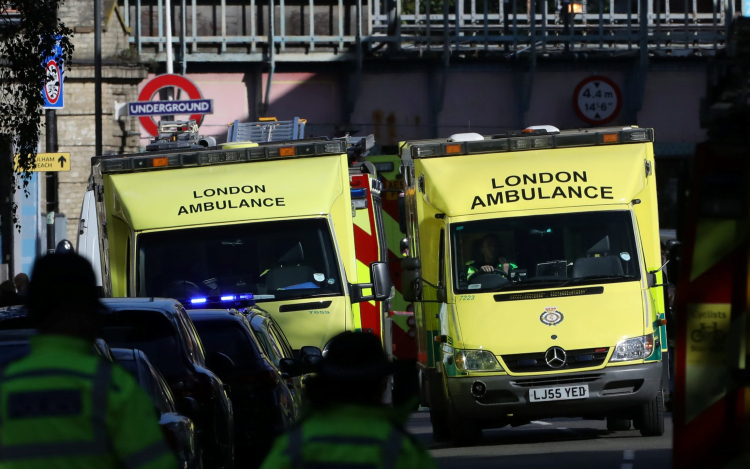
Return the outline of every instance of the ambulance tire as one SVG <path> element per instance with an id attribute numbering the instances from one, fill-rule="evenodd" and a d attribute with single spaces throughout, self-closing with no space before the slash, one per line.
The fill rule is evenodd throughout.
<path id="1" fill-rule="evenodd" d="M 444 443 L 450 441 L 451 437 L 450 431 L 450 427 L 448 422 L 448 418 L 445 412 L 430 407 L 430 419 L 432 426 L 432 438 L 437 443 Z"/>
<path id="2" fill-rule="evenodd" d="M 655 398 L 650 402 L 641 407 L 637 426 L 642 436 L 646 437 L 655 436 L 662 436 L 665 430 L 664 419 L 664 394 L 661 388 Z"/>
<path id="3" fill-rule="evenodd" d="M 444 392 L 444 385 L 441 375 L 434 373 L 430 373 L 426 377 L 429 400 L 430 420 L 432 425 L 433 433 L 433 440 L 438 443 L 444 443 L 450 441 L 450 430 L 448 414 L 448 404 Z"/>
<path id="4" fill-rule="evenodd" d="M 477 422 L 474 420 L 465 416 L 460 416 L 458 412 L 452 407 L 450 414 L 450 426 L 451 442 L 453 447 L 473 446 L 481 440 L 482 435 L 482 431 Z"/>
<path id="5" fill-rule="evenodd" d="M 625 431 L 630 430 L 631 426 L 631 420 L 627 419 L 612 417 L 607 417 L 606 422 L 607 426 L 607 430 L 612 431 Z"/>

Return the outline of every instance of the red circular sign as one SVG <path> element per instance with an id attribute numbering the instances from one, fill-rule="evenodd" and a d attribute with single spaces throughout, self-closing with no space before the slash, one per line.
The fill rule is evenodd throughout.
<path id="1" fill-rule="evenodd" d="M 611 79 L 601 76 L 593 76 L 585 79 L 577 86 L 573 94 L 573 102 L 574 108 L 578 116 L 584 121 L 593 125 L 601 125 L 611 122 L 618 115 L 622 105 L 622 96 L 619 88 Z"/>
<path id="2" fill-rule="evenodd" d="M 62 79 L 62 75 L 59 66 L 55 60 L 48 60 L 46 67 L 46 75 L 44 88 L 44 92 L 48 102 L 53 105 L 57 103 L 61 94 L 60 90 Z"/>
<path id="3" fill-rule="evenodd" d="M 145 85 L 138 98 L 138 101 L 150 101 L 157 92 L 162 89 L 168 87 L 172 87 L 179 88 L 186 92 L 189 98 L 193 100 L 202 99 L 202 95 L 196 85 L 190 80 L 184 76 L 172 74 L 163 74 L 155 77 Z M 158 135 L 158 128 L 156 122 L 150 116 L 141 116 L 139 119 L 143 127 L 149 134 L 155 137 Z M 199 125 L 203 118 L 203 114 L 192 114 L 188 119 L 194 119 Z"/>

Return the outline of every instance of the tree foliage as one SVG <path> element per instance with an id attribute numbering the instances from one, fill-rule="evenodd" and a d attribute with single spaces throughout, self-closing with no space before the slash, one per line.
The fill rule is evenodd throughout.
<path id="1" fill-rule="evenodd" d="M 28 194 L 26 190 L 31 176 L 31 172 L 35 167 L 36 151 L 42 126 L 43 104 L 42 90 L 45 82 L 45 69 L 41 58 L 53 56 L 57 40 L 62 51 L 63 66 L 69 70 L 74 48 L 71 42 L 72 32 L 57 16 L 57 10 L 64 0 L 0 0 L 0 133 L 9 137 L 19 158 L 18 166 L 21 173 L 18 177 L 10 170 L 13 192 L 23 189 Z M 13 211 L 14 224 L 18 227 L 15 205 Z M 12 164 L 12 161 L 4 161 L 0 164 Z"/>

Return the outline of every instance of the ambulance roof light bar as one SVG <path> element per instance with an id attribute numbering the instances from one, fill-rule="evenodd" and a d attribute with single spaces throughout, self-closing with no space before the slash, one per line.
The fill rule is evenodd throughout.
<path id="1" fill-rule="evenodd" d="M 164 153 L 129 155 L 113 157 L 96 157 L 91 160 L 93 164 L 99 163 L 102 174 L 139 171 L 183 167 L 189 167 L 257 161 L 346 154 L 348 145 L 347 141 L 343 139 L 323 140 L 299 141 L 292 143 L 253 146 L 233 149 L 217 149 L 199 150 L 189 149 Z"/>
<path id="2" fill-rule="evenodd" d="M 564 148 L 613 144 L 640 143 L 653 141 L 653 130 L 634 127 L 618 128 L 607 128 L 587 130 L 561 132 L 557 129 L 557 133 L 550 132 L 549 126 L 537 126 L 545 128 L 529 128 L 530 132 L 523 132 L 514 131 L 491 136 L 485 136 L 482 141 L 477 140 L 461 141 L 457 142 L 449 140 L 441 142 L 433 140 L 413 143 L 410 147 L 410 156 L 415 159 L 422 158 L 516 151 L 555 148 Z"/>

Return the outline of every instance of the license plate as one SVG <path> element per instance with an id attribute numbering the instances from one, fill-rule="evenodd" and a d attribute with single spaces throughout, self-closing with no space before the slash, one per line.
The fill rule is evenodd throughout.
<path id="1" fill-rule="evenodd" d="M 589 398 L 589 389 L 587 384 L 582 385 L 563 386 L 544 388 L 532 388 L 529 392 L 529 398 L 530 402 L 554 401 L 563 400 L 578 399 Z"/>

